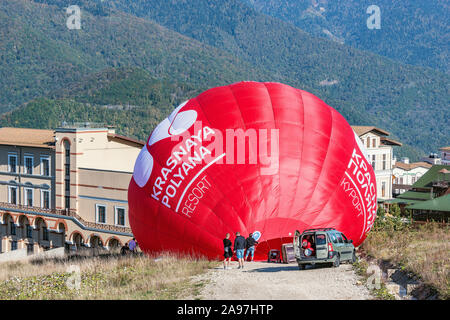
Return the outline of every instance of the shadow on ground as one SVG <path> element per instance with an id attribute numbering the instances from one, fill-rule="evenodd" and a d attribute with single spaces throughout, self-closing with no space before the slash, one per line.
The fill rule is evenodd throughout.
<path id="1" fill-rule="evenodd" d="M 244 269 L 244 272 L 271 272 L 290 271 L 295 270 L 299 271 L 299 268 L 297 264 L 291 264 L 287 265 L 285 264 L 281 265 L 273 264 L 268 264 L 268 266 L 263 268 L 259 268 L 247 270 Z M 305 270 L 318 269 L 329 268 L 328 266 L 324 265 L 314 265 L 316 266 L 307 265 Z"/>

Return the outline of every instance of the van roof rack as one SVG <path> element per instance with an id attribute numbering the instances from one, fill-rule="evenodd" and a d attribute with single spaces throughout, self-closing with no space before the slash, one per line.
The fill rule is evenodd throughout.
<path id="1" fill-rule="evenodd" d="M 333 230 L 337 230 L 334 228 L 314 228 L 310 229 L 307 229 L 302 232 L 305 233 L 303 232 L 317 231 L 324 231 Z"/>

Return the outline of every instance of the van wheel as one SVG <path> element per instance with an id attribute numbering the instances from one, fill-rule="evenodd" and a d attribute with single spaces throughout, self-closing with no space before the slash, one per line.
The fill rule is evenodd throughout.
<path id="1" fill-rule="evenodd" d="M 356 254 L 354 249 L 352 256 L 352 258 L 351 262 L 354 263 L 358 260 L 357 259 Z"/>
<path id="2" fill-rule="evenodd" d="M 337 267 L 336 268 L 340 266 L 340 258 L 339 253 L 336 257 L 335 261 L 333 263 L 333 267 Z"/>
<path id="3" fill-rule="evenodd" d="M 299 270 L 305 270 L 305 264 L 299 264 L 298 267 L 299 265 Z"/>

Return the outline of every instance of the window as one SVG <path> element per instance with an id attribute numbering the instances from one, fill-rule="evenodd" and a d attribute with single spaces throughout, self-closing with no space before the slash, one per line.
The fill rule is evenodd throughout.
<path id="1" fill-rule="evenodd" d="M 106 223 L 106 206 L 102 205 L 96 205 L 96 221 L 99 223 Z"/>
<path id="2" fill-rule="evenodd" d="M 382 170 L 386 170 L 387 165 L 386 154 L 383 154 L 382 166 Z"/>
<path id="3" fill-rule="evenodd" d="M 8 154 L 8 166 L 9 170 L 8 171 L 12 173 L 17 173 L 17 155 Z"/>
<path id="4" fill-rule="evenodd" d="M 372 155 L 372 165 L 373 169 L 375 169 L 376 163 L 375 158 L 376 160 L 376 156 L 374 155 Z"/>
<path id="5" fill-rule="evenodd" d="M 340 233 L 338 233 L 336 234 L 337 238 L 337 239 L 339 243 L 343 243 L 343 241 L 342 237 Z"/>
<path id="6" fill-rule="evenodd" d="M 376 138 L 373 138 L 372 141 L 372 147 L 375 148 L 376 148 Z"/>
<path id="7" fill-rule="evenodd" d="M 337 239 L 335 234 L 333 233 L 331 233 L 330 236 L 333 243 L 337 243 Z"/>
<path id="8" fill-rule="evenodd" d="M 65 196 L 65 209 L 70 209 L 70 198 L 69 196 Z"/>
<path id="9" fill-rule="evenodd" d="M 403 177 L 401 177 L 400 180 L 400 184 L 403 184 Z"/>
<path id="10" fill-rule="evenodd" d="M 70 179 L 65 179 L 65 189 L 66 193 L 68 191 L 70 191 Z"/>
<path id="11" fill-rule="evenodd" d="M 33 164 L 34 160 L 32 156 L 24 156 L 25 170 L 25 174 L 33 175 Z"/>
<path id="12" fill-rule="evenodd" d="M 65 164 L 65 174 L 66 176 L 70 176 L 70 164 Z"/>
<path id="13" fill-rule="evenodd" d="M 13 251 L 17 250 L 17 241 L 13 240 L 15 241 L 11 241 L 11 251 Z"/>
<path id="14" fill-rule="evenodd" d="M 367 138 L 366 142 L 367 148 L 370 148 L 370 138 Z"/>
<path id="15" fill-rule="evenodd" d="M 412 176 L 412 184 L 414 184 L 416 180 L 416 179 L 415 175 L 413 178 Z"/>
<path id="16" fill-rule="evenodd" d="M 31 226 L 30 225 L 26 225 L 26 234 L 27 238 L 32 238 L 32 232 L 33 230 Z"/>
<path id="17" fill-rule="evenodd" d="M 9 186 L 9 203 L 12 204 L 17 204 L 17 187 L 15 186 Z"/>
<path id="18" fill-rule="evenodd" d="M 50 191 L 46 190 L 41 190 L 41 207 L 44 208 L 49 209 L 50 207 Z"/>
<path id="19" fill-rule="evenodd" d="M 33 189 L 29 188 L 25 188 L 24 191 L 25 201 L 24 201 L 26 206 L 33 206 Z"/>
<path id="20" fill-rule="evenodd" d="M 115 222 L 116 225 L 125 226 L 125 208 L 120 207 L 116 207 L 115 209 L 116 213 Z"/>
<path id="21" fill-rule="evenodd" d="M 41 160 L 41 175 L 46 176 L 50 176 L 50 158 L 48 157 L 42 157 Z"/>
<path id="22" fill-rule="evenodd" d="M 324 234 L 317 234 L 316 237 L 316 245 L 321 245 L 326 244 L 326 235 Z"/>
<path id="23" fill-rule="evenodd" d="M 70 158 L 70 144 L 68 140 L 65 140 L 64 142 L 64 146 L 65 152 L 66 162 L 69 162 L 67 158 Z"/>
<path id="24" fill-rule="evenodd" d="M 42 232 L 43 239 L 44 241 L 48 241 L 49 240 L 49 236 L 48 229 L 46 226 L 43 226 L 42 228 L 43 234 Z"/>
<path id="25" fill-rule="evenodd" d="M 386 182 L 382 182 L 382 189 L 381 191 L 382 195 L 380 196 L 385 197 L 386 191 Z"/>
<path id="26" fill-rule="evenodd" d="M 16 235 L 16 226 L 14 222 L 11 222 L 10 225 L 10 234 L 12 235 Z"/>

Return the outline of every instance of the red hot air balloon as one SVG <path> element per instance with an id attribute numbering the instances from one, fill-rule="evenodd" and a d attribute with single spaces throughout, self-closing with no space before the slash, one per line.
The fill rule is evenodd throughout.
<path id="1" fill-rule="evenodd" d="M 235 234 L 236 230 L 246 236 L 252 232 L 259 242 L 254 259 L 266 259 L 269 249 L 280 249 L 282 243 L 291 242 L 294 231 L 320 227 L 333 227 L 343 232 L 358 245 L 362 243 L 373 224 L 376 214 L 376 186 L 374 172 L 366 157 L 364 147 L 347 122 L 338 112 L 310 93 L 278 83 L 243 82 L 208 90 L 178 107 L 156 127 L 138 157 L 129 187 L 128 196 L 130 224 L 134 234 L 144 252 L 171 251 L 204 255 L 214 260 L 223 254 L 223 239 L 226 233 Z"/>

